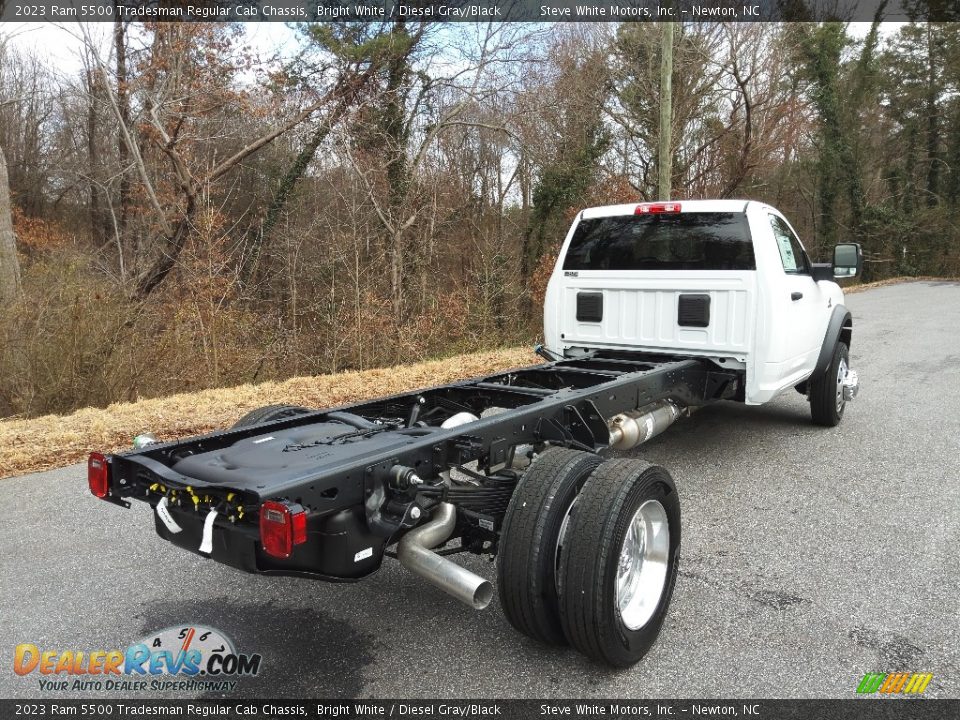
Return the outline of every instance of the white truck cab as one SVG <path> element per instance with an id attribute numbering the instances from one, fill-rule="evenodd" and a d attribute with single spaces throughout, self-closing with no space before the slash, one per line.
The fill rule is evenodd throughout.
<path id="1" fill-rule="evenodd" d="M 743 372 L 742 401 L 758 405 L 793 387 L 810 396 L 815 422 L 837 425 L 846 400 L 856 396 L 859 378 L 849 367 L 848 352 L 852 334 L 852 321 L 835 278 L 856 276 L 863 261 L 858 244 L 837 245 L 833 264 L 813 265 L 792 226 L 778 210 L 764 203 L 744 200 L 700 200 L 616 205 L 585 209 L 578 215 L 566 237 L 547 289 L 544 308 L 545 349 L 558 357 L 573 357 L 591 350 L 637 351 L 706 358 L 721 367 Z M 817 393 L 836 401 L 817 411 Z"/>

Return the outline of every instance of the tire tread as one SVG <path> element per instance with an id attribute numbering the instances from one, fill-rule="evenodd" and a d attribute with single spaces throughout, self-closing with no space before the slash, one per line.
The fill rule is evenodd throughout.
<path id="1" fill-rule="evenodd" d="M 841 358 L 846 358 L 849 364 L 848 348 L 844 342 L 838 342 L 834 350 L 833 357 L 827 369 L 823 375 L 809 381 L 809 395 L 812 421 L 816 424 L 826 427 L 833 427 L 839 424 L 843 416 L 843 411 L 838 412 L 836 408 L 836 394 L 835 382 Z"/>
<path id="2" fill-rule="evenodd" d="M 544 643 L 562 645 L 566 643 L 559 617 L 559 600 L 555 594 L 555 587 L 544 587 L 544 583 L 552 580 L 552 574 L 545 572 L 546 563 L 554 563 L 555 543 L 543 541 L 544 536 L 549 534 L 560 510 L 565 514 L 566 509 L 553 506 L 557 497 L 563 494 L 564 486 L 580 477 L 586 476 L 600 464 L 601 458 L 590 453 L 556 447 L 547 451 L 530 466 L 514 493 L 504 518 L 497 561 L 498 585 L 502 608 L 509 622 L 519 631 Z M 552 603 L 544 600 L 554 592 Z"/>
<path id="3" fill-rule="evenodd" d="M 560 597 L 561 615 L 564 632 L 572 646 L 597 661 L 621 667 L 633 664 L 638 659 L 610 651 L 617 643 L 613 628 L 602 622 L 603 610 L 602 603 L 610 602 L 609 591 L 604 587 L 605 575 L 612 554 L 619 554 L 619 546 L 614 547 L 616 540 L 616 527 L 621 517 L 621 510 L 638 487 L 639 478 L 655 466 L 637 459 L 615 459 L 604 463 L 595 471 L 581 492 L 573 524 L 569 531 L 576 540 L 563 560 L 561 569 L 564 591 Z M 663 592 L 668 606 L 676 576 L 675 565 L 669 572 Z M 671 542 L 676 534 L 678 554 L 680 527 L 670 526 Z M 654 640 L 663 619 L 654 617 Z M 668 485 L 671 492 L 676 492 L 671 481 Z"/>

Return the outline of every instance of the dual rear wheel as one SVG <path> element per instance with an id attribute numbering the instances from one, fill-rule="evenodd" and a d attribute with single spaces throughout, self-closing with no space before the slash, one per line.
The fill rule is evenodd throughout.
<path id="1" fill-rule="evenodd" d="M 675 484 L 665 469 L 632 458 L 606 461 L 590 453 L 558 448 L 547 451 L 531 466 L 518 485 L 504 519 L 498 559 L 498 583 L 503 609 L 512 626 L 539 641 L 559 645 L 569 644 L 595 660 L 615 666 L 628 666 L 640 660 L 655 642 L 668 610 L 676 577 L 680 542 L 680 508 Z"/>

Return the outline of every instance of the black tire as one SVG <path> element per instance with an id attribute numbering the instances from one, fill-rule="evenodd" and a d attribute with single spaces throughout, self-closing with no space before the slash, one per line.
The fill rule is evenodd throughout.
<path id="1" fill-rule="evenodd" d="M 812 420 L 815 424 L 827 427 L 833 427 L 838 425 L 842 419 L 846 403 L 843 399 L 843 390 L 841 385 L 845 371 L 849 369 L 849 356 L 847 344 L 838 341 L 835 348 L 833 358 L 825 373 L 809 382 L 809 396 Z"/>
<path id="2" fill-rule="evenodd" d="M 676 579 L 681 538 L 680 525 L 680 505 L 675 484 L 666 469 L 633 459 L 618 459 L 603 463 L 590 477 L 579 496 L 560 569 L 562 592 L 560 596 L 561 621 L 565 634 L 571 645 L 594 660 L 616 667 L 630 666 L 640 660 L 656 641 L 668 610 Z M 652 612 L 633 629 L 627 625 L 618 606 L 617 584 L 622 550 L 631 522 L 642 506 L 653 509 L 658 505 L 669 532 L 669 540 L 663 539 L 666 564 L 659 595 L 650 594 L 649 601 Z"/>
<path id="3" fill-rule="evenodd" d="M 277 404 L 266 406 L 252 410 L 243 416 L 233 425 L 233 429 L 236 429 L 253 426 L 259 424 L 296 416 L 310 412 L 308 408 L 290 405 Z"/>
<path id="4" fill-rule="evenodd" d="M 565 645 L 566 641 L 561 624 L 556 579 L 559 553 L 558 544 L 565 519 L 580 489 L 590 475 L 602 463 L 602 458 L 587 452 L 556 448 L 544 452 L 526 471 L 513 494 L 504 518 L 497 561 L 498 587 L 502 608 L 508 620 L 518 631 L 541 642 L 556 645 Z"/>

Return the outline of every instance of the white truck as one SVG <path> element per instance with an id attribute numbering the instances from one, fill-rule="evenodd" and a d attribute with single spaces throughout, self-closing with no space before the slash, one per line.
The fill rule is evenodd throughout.
<path id="1" fill-rule="evenodd" d="M 546 294 L 544 364 L 336 408 L 315 410 L 281 405 L 254 409 L 228 430 L 167 442 L 142 442 L 132 451 L 107 455 L 94 451 L 88 461 L 88 483 L 93 496 L 127 508 L 133 498 L 153 507 L 156 533 L 175 546 L 247 572 L 353 583 L 376 572 L 386 556 L 472 608 L 485 608 L 494 596 L 492 583 L 449 558 L 459 552 L 496 556 L 500 604 L 510 624 L 540 642 L 572 646 L 600 662 L 619 667 L 637 662 L 655 642 L 671 602 L 681 542 L 680 505 L 677 485 L 665 469 L 637 459 L 605 459 L 605 448 L 629 449 L 653 437 L 692 409 L 722 399 L 761 405 L 791 387 L 808 395 L 814 422 L 835 426 L 858 389 L 857 375 L 848 366 L 853 323 L 834 279 L 856 276 L 862 261 L 858 245 L 837 245 L 832 265 L 812 265 L 792 228 L 779 211 L 757 202 L 723 200 L 650 203 L 584 209 L 567 235 Z"/>
<path id="2" fill-rule="evenodd" d="M 853 323 L 835 279 L 856 276 L 863 263 L 858 244 L 837 245 L 832 264 L 813 264 L 787 218 L 774 208 L 761 202 L 736 200 L 702 200 L 595 207 L 582 211 L 568 233 L 547 289 L 544 312 L 545 348 L 560 357 L 574 357 L 593 350 L 626 350 L 705 358 L 723 368 L 737 370 L 743 375 L 737 398 L 749 405 L 764 404 L 785 390 L 795 387 L 809 398 L 813 421 L 832 427 L 840 422 L 846 401 L 858 393 L 858 375 L 848 365 Z"/>

